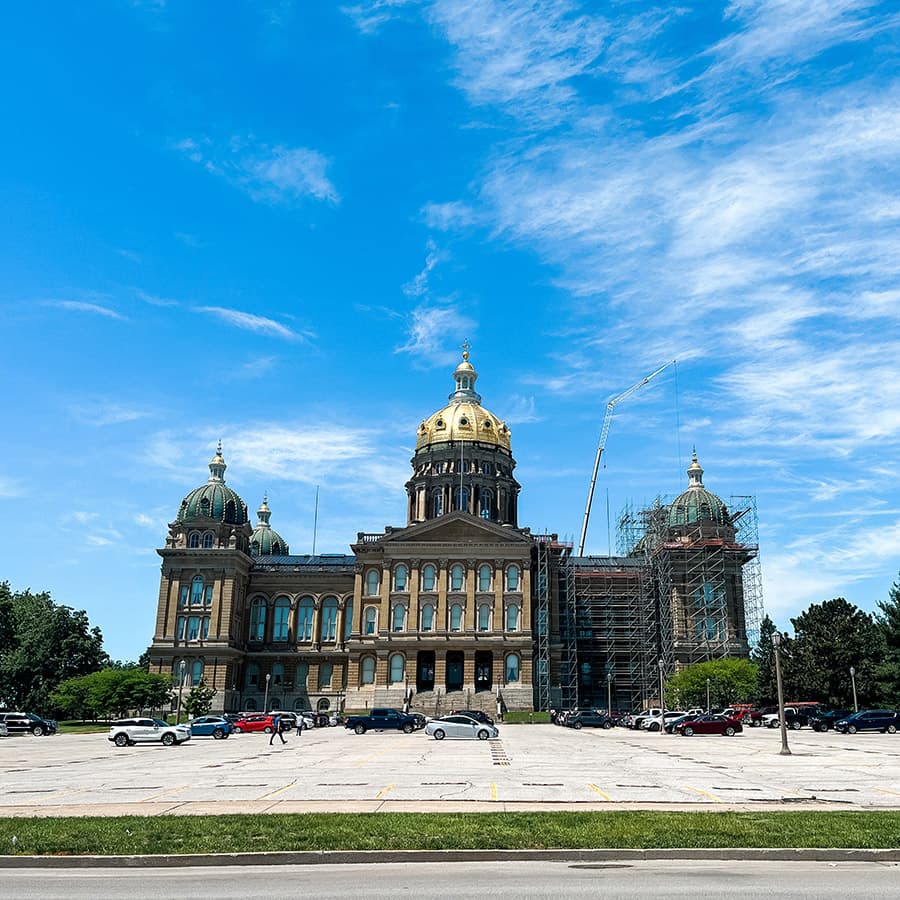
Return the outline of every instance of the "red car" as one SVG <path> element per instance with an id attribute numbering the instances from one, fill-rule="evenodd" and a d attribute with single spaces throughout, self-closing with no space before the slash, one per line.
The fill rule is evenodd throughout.
<path id="1" fill-rule="evenodd" d="M 740 720 L 716 714 L 707 714 L 675 724 L 675 730 L 685 736 L 691 736 L 695 734 L 717 734 L 731 736 L 743 730 Z"/>
<path id="2" fill-rule="evenodd" d="M 257 715 L 248 715 L 234 722 L 234 732 L 239 734 L 245 732 L 263 732 L 269 734 L 274 730 L 274 721 L 272 717 L 268 715 L 261 714 Z"/>

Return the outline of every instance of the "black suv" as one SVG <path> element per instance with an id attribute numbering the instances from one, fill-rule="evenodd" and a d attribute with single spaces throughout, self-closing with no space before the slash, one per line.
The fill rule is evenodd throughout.
<path id="1" fill-rule="evenodd" d="M 613 719 L 594 710 L 580 710 L 567 717 L 564 724 L 569 727 L 579 730 L 585 727 L 596 727 L 608 729 L 612 728 L 615 723 Z"/>
<path id="2" fill-rule="evenodd" d="M 809 723 L 814 731 L 825 732 L 834 729 L 836 722 L 844 719 L 851 715 L 853 711 L 845 710 L 840 710 L 822 711 L 810 716 Z"/>
<path id="3" fill-rule="evenodd" d="M 494 725 L 494 720 L 481 710 L 474 710 L 459 709 L 450 711 L 449 715 L 464 715 L 477 721 L 485 724 Z"/>
<path id="4" fill-rule="evenodd" d="M 0 720 L 6 724 L 9 735 L 30 733 L 36 736 L 54 734 L 58 728 L 54 720 L 46 720 L 34 714 L 18 712 L 0 713 Z"/>

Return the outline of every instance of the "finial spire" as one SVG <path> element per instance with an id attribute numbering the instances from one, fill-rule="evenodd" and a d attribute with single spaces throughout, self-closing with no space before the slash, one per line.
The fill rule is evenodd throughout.
<path id="1" fill-rule="evenodd" d="M 467 337 L 462 344 L 461 347 L 463 351 L 462 358 L 464 361 L 468 361 L 469 357 L 470 344 Z"/>
<path id="2" fill-rule="evenodd" d="M 474 368 L 469 361 L 470 344 L 467 338 L 462 344 L 462 360 L 458 365 L 454 373 L 456 389 L 448 398 L 451 402 L 456 403 L 464 402 L 480 404 L 481 398 L 474 388 L 478 375 Z"/>
<path id="3" fill-rule="evenodd" d="M 695 445 L 692 449 L 692 460 L 690 465 L 687 470 L 689 478 L 689 487 L 703 487 L 702 478 L 704 470 L 699 464 Z"/>
<path id="4" fill-rule="evenodd" d="M 262 503 L 258 509 L 258 520 L 257 527 L 270 527 L 269 522 L 271 512 L 267 503 L 267 493 L 266 491 Z"/>
<path id="5" fill-rule="evenodd" d="M 216 452 L 209 464 L 210 476 L 208 481 L 224 483 L 224 474 L 227 467 L 222 454 L 222 442 L 220 438 L 217 444 Z"/>

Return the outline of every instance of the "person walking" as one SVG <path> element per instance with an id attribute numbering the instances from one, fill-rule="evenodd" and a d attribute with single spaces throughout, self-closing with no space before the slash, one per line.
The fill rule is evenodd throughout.
<path id="1" fill-rule="evenodd" d="M 299 738 L 302 734 L 303 724 L 303 715 L 298 713 L 296 720 L 297 735 Z"/>
<path id="2" fill-rule="evenodd" d="M 276 735 L 281 739 L 281 743 L 284 744 L 288 742 L 286 742 L 282 732 L 282 718 L 280 715 L 276 715 L 273 721 L 273 730 L 270 736 L 270 747 L 273 743 Z"/>

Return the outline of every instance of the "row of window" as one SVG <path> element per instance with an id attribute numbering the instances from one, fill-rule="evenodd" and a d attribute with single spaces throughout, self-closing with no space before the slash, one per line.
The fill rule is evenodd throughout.
<path id="1" fill-rule="evenodd" d="M 192 579 L 191 585 L 181 585 L 179 599 L 179 605 L 182 607 L 189 606 L 203 606 L 208 607 L 212 605 L 213 591 L 213 584 L 206 584 L 202 576 L 198 575 Z"/>
<path id="2" fill-rule="evenodd" d="M 389 683 L 396 684 L 404 682 L 406 678 L 406 657 L 401 653 L 394 653 L 389 659 Z M 363 686 L 375 684 L 376 658 L 372 656 L 364 656 L 360 662 L 360 682 Z M 518 683 L 520 676 L 520 659 L 518 654 L 510 653 L 505 658 L 505 679 L 507 683 Z"/>
<path id="3" fill-rule="evenodd" d="M 175 639 L 178 641 L 189 641 L 206 640 L 208 636 L 210 621 L 209 616 L 179 616 L 176 621 L 176 628 Z"/>
<path id="4" fill-rule="evenodd" d="M 392 590 L 396 592 L 407 592 L 409 588 L 410 571 L 406 564 L 399 563 L 392 569 Z M 437 591 L 437 568 L 432 564 L 426 564 L 422 569 L 420 590 L 425 593 Z M 486 592 L 493 590 L 494 568 L 484 563 L 477 570 L 477 591 Z M 465 568 L 460 564 L 453 564 L 448 573 L 448 587 L 450 591 L 458 592 L 464 590 Z M 367 571 L 365 577 L 365 596 L 378 596 L 380 591 L 381 571 L 373 568 Z M 511 565 L 505 569 L 505 590 L 509 592 L 518 592 L 521 588 L 520 568 L 516 565 Z"/>
<path id="5" fill-rule="evenodd" d="M 190 533 L 188 540 L 188 547 L 192 549 L 200 548 L 209 549 L 214 547 L 214 542 L 215 538 L 212 532 L 201 533 L 196 531 Z"/>
<path id="6" fill-rule="evenodd" d="M 268 639 L 275 642 L 288 642 L 290 635 L 290 600 L 286 597 L 279 597 L 271 608 L 271 635 Z M 250 606 L 249 640 L 263 641 L 267 639 L 267 627 L 269 616 L 269 608 L 265 598 L 255 598 Z M 319 639 L 328 642 L 336 641 L 338 610 L 338 598 L 330 597 L 322 601 L 320 608 Z M 306 597 L 301 600 L 297 608 L 296 641 L 309 641 L 313 639 L 312 633 L 315 607 L 312 597 Z M 352 617 L 353 603 L 348 599 L 345 604 L 346 613 L 345 624 L 345 638 L 349 637 L 352 627 Z"/>
<path id="7" fill-rule="evenodd" d="M 265 685 L 265 677 L 261 676 L 259 666 L 252 662 L 246 667 L 244 681 L 245 689 L 259 688 Z M 324 689 L 330 687 L 333 679 L 334 667 L 333 663 L 326 661 L 319 663 L 318 672 L 318 689 Z M 290 687 L 285 678 L 284 666 L 279 663 L 274 663 L 269 674 L 269 687 L 273 689 L 278 688 Z M 305 662 L 299 662 L 296 667 L 296 680 L 295 689 L 303 689 L 307 687 L 309 671 L 309 665 Z"/>
<path id="8" fill-rule="evenodd" d="M 204 665 L 202 660 L 173 660 L 172 676 L 176 686 L 180 684 L 183 688 L 187 683 L 193 686 L 197 686 L 203 677 Z"/>
<path id="9" fill-rule="evenodd" d="M 436 607 L 431 604 L 426 604 L 421 607 L 419 615 L 419 631 L 427 633 L 435 630 Z M 462 630 L 464 606 L 457 603 L 449 605 L 446 629 L 451 632 L 458 632 Z M 403 632 L 407 630 L 407 608 L 400 603 L 392 607 L 391 622 L 391 632 Z M 487 632 L 492 630 L 492 607 L 488 604 L 478 605 L 476 627 L 479 632 Z M 505 630 L 509 632 L 519 631 L 520 625 L 520 610 L 517 605 L 511 604 L 506 607 L 504 619 Z M 378 633 L 378 607 L 370 606 L 364 610 L 364 634 L 373 635 Z"/>

